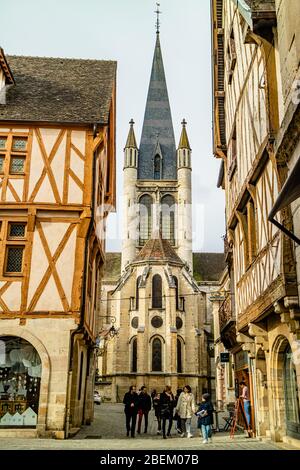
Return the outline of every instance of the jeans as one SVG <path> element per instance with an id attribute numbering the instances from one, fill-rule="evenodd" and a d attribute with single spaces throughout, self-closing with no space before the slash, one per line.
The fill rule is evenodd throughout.
<path id="1" fill-rule="evenodd" d="M 138 412 L 138 428 L 137 432 L 140 433 L 141 431 L 141 429 L 142 419 L 144 415 L 144 429 L 145 433 L 147 432 L 148 424 L 148 415 L 149 411 L 144 411 L 140 409 Z"/>
<path id="2" fill-rule="evenodd" d="M 202 435 L 203 439 L 208 440 L 212 435 L 211 429 L 211 425 L 201 425 L 201 427 Z"/>
<path id="3" fill-rule="evenodd" d="M 182 433 L 188 432 L 187 433 L 191 434 L 191 418 L 181 418 L 181 429 Z"/>
<path id="4" fill-rule="evenodd" d="M 249 428 L 251 420 L 251 415 L 250 410 L 251 404 L 250 400 L 244 400 L 244 409 L 245 413 L 248 426 Z"/>
<path id="5" fill-rule="evenodd" d="M 172 426 L 172 421 L 173 423 L 172 417 L 166 418 L 167 417 L 162 417 L 162 424 L 163 436 L 165 436 L 166 434 L 166 424 L 167 420 L 169 422 L 168 427 L 167 435 L 171 435 L 170 434 Z"/>

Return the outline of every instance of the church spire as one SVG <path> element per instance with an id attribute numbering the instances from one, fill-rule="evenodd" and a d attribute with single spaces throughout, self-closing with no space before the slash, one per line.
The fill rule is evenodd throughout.
<path id="1" fill-rule="evenodd" d="M 132 148 L 137 149 L 137 147 L 135 135 L 133 125 L 134 127 L 134 122 L 132 118 L 130 122 L 129 121 L 130 127 L 128 135 L 127 140 L 125 147 L 125 149 L 128 148 Z"/>
<path id="2" fill-rule="evenodd" d="M 162 172 L 161 179 L 177 180 L 176 147 L 167 87 L 161 50 L 159 35 L 159 30 L 157 30 L 156 41 L 149 87 L 148 92 L 140 145 L 138 171 L 138 179 L 154 180 L 154 172 L 155 150 L 159 142 L 162 154 Z"/>
<path id="3" fill-rule="evenodd" d="M 180 139 L 178 149 L 186 149 L 191 150 L 190 143 L 189 145 L 189 140 L 187 135 L 186 126 L 187 123 L 184 118 L 181 124 L 182 124 L 182 130 Z"/>

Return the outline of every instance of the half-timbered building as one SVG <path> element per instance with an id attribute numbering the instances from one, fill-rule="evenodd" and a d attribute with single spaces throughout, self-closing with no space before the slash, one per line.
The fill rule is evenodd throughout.
<path id="1" fill-rule="evenodd" d="M 214 103 L 214 155 L 221 160 L 219 184 L 226 192 L 226 257 L 230 279 L 227 285 L 227 293 L 219 309 L 220 337 L 226 349 L 233 354 L 235 377 L 235 394 L 239 397 L 239 382 L 243 379 L 249 387 L 251 406 L 251 424 L 254 434 L 270 437 L 275 440 L 298 440 L 300 436 L 299 380 L 300 374 L 300 363 L 295 358 L 295 346 L 299 337 L 299 298 L 297 286 L 296 263 L 294 242 L 280 230 L 278 223 L 292 231 L 293 219 L 291 207 L 278 207 L 274 214 L 276 224 L 271 223 L 269 216 L 287 177 L 292 154 L 299 139 L 299 132 L 290 123 L 297 106 L 292 105 L 293 81 L 297 78 L 299 55 L 299 2 L 236 0 L 212 0 Z"/>
<path id="2" fill-rule="evenodd" d="M 95 366 L 95 342 L 98 331 L 98 300 L 97 295 L 105 253 L 105 221 L 108 213 L 115 204 L 115 85 L 116 63 L 111 61 L 11 56 L 5 56 L 1 48 L 0 53 L 0 318 L 0 435 L 42 435 L 66 438 L 82 424 L 92 421 Z"/>

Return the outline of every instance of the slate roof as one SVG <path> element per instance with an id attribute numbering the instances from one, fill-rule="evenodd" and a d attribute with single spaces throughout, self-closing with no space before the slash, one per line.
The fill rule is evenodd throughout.
<path id="1" fill-rule="evenodd" d="M 193 253 L 193 276 L 196 281 L 218 281 L 220 278 L 225 268 L 225 255 L 222 253 Z"/>
<path id="2" fill-rule="evenodd" d="M 225 261 L 223 253 L 193 253 L 193 259 L 194 269 L 193 276 L 196 281 L 219 281 L 225 268 Z M 104 281 L 117 281 L 121 274 L 121 253 L 106 253 L 106 262 L 104 276 Z"/>
<path id="3" fill-rule="evenodd" d="M 87 124 L 97 123 L 108 124 L 111 100 L 116 78 L 116 61 L 109 61 L 37 57 L 15 56 L 6 55 L 7 60 L 15 80 L 15 85 L 8 88 L 6 96 L 6 105 L 0 105 L 0 120 L 21 121 L 35 121 L 64 123 Z"/>
<path id="4" fill-rule="evenodd" d="M 136 261 L 142 261 L 146 260 L 153 261 L 162 261 L 173 262 L 178 263 L 184 265 L 183 261 L 179 257 L 167 239 L 163 239 L 159 236 L 156 237 L 151 239 L 147 242 L 139 253 L 135 260 Z"/>
<path id="5" fill-rule="evenodd" d="M 150 81 L 147 99 L 139 151 L 138 170 L 138 179 L 154 180 L 154 165 L 155 149 L 158 142 L 160 145 L 163 159 L 162 170 L 162 180 L 177 180 L 177 163 L 175 139 L 165 75 L 160 43 L 159 32 L 157 34 Z"/>

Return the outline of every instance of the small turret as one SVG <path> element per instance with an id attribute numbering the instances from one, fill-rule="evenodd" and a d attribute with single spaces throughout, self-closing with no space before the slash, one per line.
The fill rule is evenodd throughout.
<path id="1" fill-rule="evenodd" d="M 134 122 L 132 118 L 130 122 L 130 127 L 126 144 L 124 150 L 124 164 L 123 197 L 123 232 L 122 255 L 122 272 L 128 264 L 135 259 L 136 253 L 136 240 L 137 236 L 136 221 L 137 214 L 136 201 L 136 186 L 137 176 L 138 154 L 138 150 L 133 125 L 134 127 Z"/>
<path id="2" fill-rule="evenodd" d="M 183 168 L 191 168 L 191 149 L 188 138 L 186 128 L 186 123 L 185 119 L 183 119 L 182 124 L 182 130 L 179 144 L 177 152 L 177 159 L 178 169 Z"/>
<path id="3" fill-rule="evenodd" d="M 177 151 L 178 179 L 178 255 L 182 260 L 186 261 L 192 272 L 192 213 L 191 206 L 192 202 L 191 183 L 191 149 L 188 138 L 186 128 L 185 118 L 182 122 L 182 130 L 179 145 Z"/>
<path id="4" fill-rule="evenodd" d="M 132 118 L 130 122 L 130 127 L 126 144 L 124 150 L 124 169 L 127 168 L 137 168 L 138 158 L 138 151 L 133 125 L 134 127 L 134 122 Z"/>

